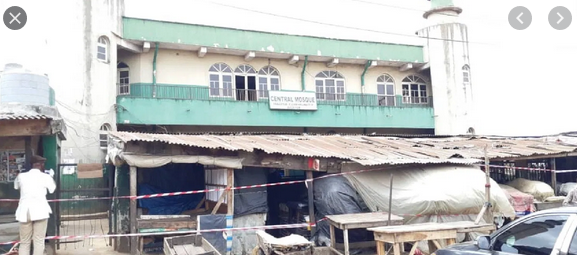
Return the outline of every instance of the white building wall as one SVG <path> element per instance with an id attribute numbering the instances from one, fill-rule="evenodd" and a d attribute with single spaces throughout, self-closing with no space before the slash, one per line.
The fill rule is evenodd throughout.
<path id="1" fill-rule="evenodd" d="M 447 22 L 446 13 L 433 14 L 428 18 L 434 22 L 440 22 L 437 24 L 433 23 L 430 27 L 424 29 L 418 32 L 422 37 L 433 38 L 427 40 L 426 52 L 430 65 L 434 107 L 435 121 L 435 133 L 438 135 L 457 135 L 466 134 L 470 128 L 474 128 L 472 115 L 473 111 L 472 79 L 467 85 L 463 81 L 463 73 L 462 69 L 464 65 L 469 65 L 468 35 L 466 25 L 458 23 Z"/>
<path id="2" fill-rule="evenodd" d="M 67 0 L 53 2 L 51 8 L 68 10 L 51 21 L 46 21 L 56 23 L 65 22 L 67 28 L 63 31 L 57 30 L 47 36 L 47 48 L 49 56 L 46 67 L 50 78 L 50 85 L 55 89 L 57 105 L 68 127 L 67 140 L 62 143 L 62 158 L 64 162 L 100 162 L 104 161 L 105 153 L 99 148 L 99 129 L 103 123 L 109 123 L 111 127 L 115 129 L 115 112 L 114 108 L 116 91 L 115 85 L 116 75 L 116 37 L 114 33 L 120 33 L 121 23 L 120 17 L 124 9 L 122 5 L 123 0 Z M 96 59 L 96 41 L 101 34 L 107 36 L 109 41 L 109 63 L 103 63 Z M 51 66 L 50 62 L 59 63 Z"/>
<path id="3" fill-rule="evenodd" d="M 195 85 L 208 86 L 209 82 L 208 70 L 213 64 L 221 62 L 225 63 L 233 69 L 242 64 L 247 64 L 258 70 L 270 64 L 279 70 L 281 81 L 281 90 L 301 91 L 301 74 L 304 61 L 299 61 L 297 65 L 290 65 L 286 60 L 259 58 L 246 62 L 242 56 L 236 56 L 220 54 L 206 54 L 203 58 L 199 58 L 196 52 L 192 51 L 159 49 L 157 57 L 157 84 Z M 328 70 L 337 71 L 345 77 L 345 85 L 347 93 L 361 93 L 361 76 L 364 69 L 363 65 L 340 64 L 332 68 L 328 68 L 325 63 L 309 61 L 306 68 L 305 81 L 307 91 L 315 91 L 315 76 L 320 72 Z M 130 75 L 131 83 L 152 83 L 152 64 L 155 50 L 151 49 L 149 53 L 135 54 L 127 53 L 119 56 L 119 60 L 127 64 L 130 68 Z M 381 74 L 389 74 L 395 81 L 395 94 L 402 95 L 402 79 L 414 73 L 429 83 L 429 77 L 411 71 L 401 72 L 395 67 L 378 66 L 367 70 L 365 77 L 366 94 L 377 94 L 376 80 Z M 432 92 L 429 85 L 428 96 Z"/>

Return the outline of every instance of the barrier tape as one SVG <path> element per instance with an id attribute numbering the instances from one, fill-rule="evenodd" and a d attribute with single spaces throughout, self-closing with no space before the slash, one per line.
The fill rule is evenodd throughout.
<path id="1" fill-rule="evenodd" d="M 213 232 L 244 231 L 258 230 L 279 229 L 289 229 L 298 228 L 315 227 L 319 223 L 328 219 L 325 217 L 313 223 L 286 224 L 263 226 L 250 227 L 228 228 L 217 229 L 197 230 L 170 231 L 164 232 L 137 233 L 115 234 L 93 235 L 56 236 L 49 236 L 44 239 L 47 240 L 59 240 L 82 239 L 108 238 L 115 237 L 130 237 L 153 236 L 164 235 L 185 234 L 208 233 Z M 470 214 L 431 214 L 433 215 L 425 214 L 392 214 L 395 216 L 407 217 L 408 216 L 416 217 L 439 216 L 465 216 L 476 215 L 479 213 L 472 213 Z M 12 241 L 0 243 L 0 245 L 13 245 L 19 243 L 19 241 Z M 381 212 L 384 214 L 389 214 L 385 212 Z"/>
<path id="2" fill-rule="evenodd" d="M 184 195 L 197 194 L 221 191 L 235 190 L 257 188 L 277 186 L 309 182 L 315 180 L 344 175 L 368 172 L 387 170 L 387 169 L 380 168 L 378 169 L 373 169 L 361 170 L 331 174 L 318 177 L 312 179 L 272 183 L 252 185 L 240 186 L 229 188 L 220 188 L 188 191 L 174 192 L 151 194 L 148 195 L 132 196 L 100 197 L 84 198 L 56 199 L 47 200 L 49 202 L 58 202 L 81 201 L 101 200 L 124 199 L 145 199 L 149 198 L 173 196 Z M 551 171 L 553 170 L 540 168 L 518 167 L 510 166 L 490 165 L 488 167 L 497 168 L 505 168 L 525 170 Z M 20 199 L 0 199 L 0 202 L 18 202 Z M 565 172 L 572 172 L 577 170 L 565 170 Z M 485 165 L 479 164 L 475 166 L 485 167 Z M 563 173 L 563 170 L 554 172 Z"/>
<path id="3" fill-rule="evenodd" d="M 550 172 L 561 173 L 568 173 L 577 172 L 577 170 L 576 169 L 568 170 L 555 170 L 543 168 L 520 167 L 514 166 L 509 166 L 493 165 L 489 165 L 490 168 L 513 169 L 516 170 L 538 171 Z M 478 166 L 482 167 L 483 169 L 485 166 L 486 165 L 479 164 Z"/>
<path id="4" fill-rule="evenodd" d="M 493 165 L 489 165 L 490 168 L 494 168 L 509 169 L 521 170 L 534 171 L 544 171 L 549 172 L 554 170 L 549 169 L 539 168 L 523 167 L 511 166 Z M 483 168 L 485 168 L 485 165 L 481 164 L 477 164 L 477 166 L 479 166 Z M 555 171 L 558 172 L 560 171 Z"/>
<path id="5" fill-rule="evenodd" d="M 328 218 L 324 218 L 312 223 L 286 224 L 276 225 L 262 226 L 250 227 L 228 228 L 217 229 L 197 230 L 170 231 L 166 232 L 138 233 L 115 234 L 93 235 L 53 236 L 49 236 L 44 239 L 47 240 L 60 240 L 83 239 L 107 238 L 116 237 L 130 237 L 153 236 L 163 235 L 186 234 L 191 234 L 204 233 L 217 232 L 240 231 L 262 230 L 273 229 L 286 229 L 299 228 L 312 227 L 316 226 L 320 222 L 325 220 Z M 19 243 L 19 241 L 12 241 L 0 243 L 0 245 L 13 245 Z"/>
<path id="6" fill-rule="evenodd" d="M 257 188 L 277 186 L 308 182 L 317 179 L 322 179 L 337 176 L 359 173 L 375 171 L 381 171 L 387 169 L 372 169 L 368 170 L 362 170 L 340 173 L 331 174 L 310 179 L 305 180 L 287 181 L 283 182 L 262 184 L 252 185 L 240 186 L 229 188 L 220 188 L 199 190 L 189 191 L 173 192 L 153 194 L 136 196 L 128 196 L 106 197 L 81 198 L 59 199 L 53 199 L 47 201 L 49 202 L 59 202 L 76 201 L 99 200 L 124 199 L 143 199 L 159 197 L 175 196 L 182 195 L 197 194 L 221 191 L 235 190 Z M 18 202 L 20 199 L 0 199 L 0 202 Z"/>

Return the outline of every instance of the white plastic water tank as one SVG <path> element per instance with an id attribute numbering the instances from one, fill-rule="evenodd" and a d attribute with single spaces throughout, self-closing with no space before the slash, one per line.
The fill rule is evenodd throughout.
<path id="1" fill-rule="evenodd" d="M 4 70 L 0 76 L 0 103 L 17 103 L 33 105 L 50 105 L 50 91 L 49 80 L 46 75 L 37 74 L 24 69 L 21 65 L 11 63 L 6 65 Z"/>

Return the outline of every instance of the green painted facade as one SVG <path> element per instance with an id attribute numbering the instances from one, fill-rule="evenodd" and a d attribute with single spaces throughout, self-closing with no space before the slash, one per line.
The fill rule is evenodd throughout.
<path id="1" fill-rule="evenodd" d="M 225 48 L 252 51 L 269 51 L 279 53 L 284 53 L 296 55 L 324 56 L 342 58 L 376 60 L 423 63 L 423 47 L 419 46 L 348 40 L 341 40 L 307 36 L 303 36 L 271 33 L 189 24 L 123 17 L 123 39 L 165 43 L 171 43 L 200 46 Z"/>
<path id="2" fill-rule="evenodd" d="M 438 8 L 453 6 L 454 6 L 453 1 L 451 0 L 431 0 L 431 6 L 433 9 Z"/>
<path id="3" fill-rule="evenodd" d="M 117 97 L 118 110 L 117 115 L 117 123 L 143 124 L 150 125 L 203 125 L 236 126 L 302 127 L 361 128 L 417 128 L 430 129 L 434 128 L 433 108 L 428 105 L 404 105 L 400 103 L 396 106 L 379 106 L 376 95 L 347 94 L 347 101 L 318 101 L 318 111 L 270 110 L 268 101 L 235 101 L 230 99 L 209 97 L 208 87 L 203 86 L 159 84 L 155 87 L 149 84 L 132 84 L 130 94 Z M 155 88 L 157 95 L 154 99 L 152 92 Z M 401 102 L 399 95 L 396 102 Z"/>

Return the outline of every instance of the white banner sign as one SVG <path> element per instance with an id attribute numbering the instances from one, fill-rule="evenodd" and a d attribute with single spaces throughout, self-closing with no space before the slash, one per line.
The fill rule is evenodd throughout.
<path id="1" fill-rule="evenodd" d="M 301 92 L 279 91 L 269 91 L 269 103 L 270 109 L 285 110 L 317 110 L 316 94 L 309 92 Z"/>

